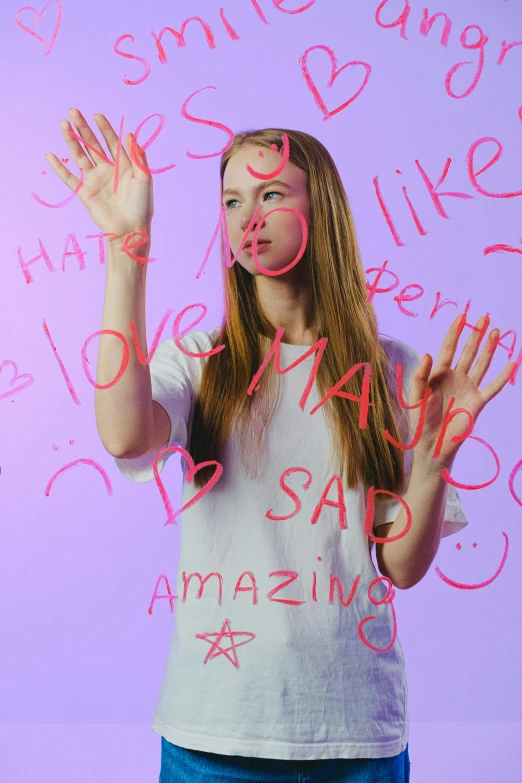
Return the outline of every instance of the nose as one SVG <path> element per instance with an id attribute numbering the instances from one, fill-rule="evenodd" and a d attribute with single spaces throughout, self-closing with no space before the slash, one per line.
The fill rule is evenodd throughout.
<path id="1" fill-rule="evenodd" d="M 245 231 L 250 221 L 249 217 L 244 214 L 243 214 L 241 218 L 240 225 L 242 230 Z M 252 227 L 255 229 L 257 223 L 255 220 Z"/>
<path id="2" fill-rule="evenodd" d="M 248 227 L 250 222 L 255 214 L 255 210 L 253 213 L 249 211 L 243 213 L 241 217 L 240 224 L 242 230 L 246 231 Z M 251 230 L 254 231 L 261 222 L 261 228 L 264 224 L 264 217 L 259 215 L 258 212 L 256 219 L 252 222 Z"/>

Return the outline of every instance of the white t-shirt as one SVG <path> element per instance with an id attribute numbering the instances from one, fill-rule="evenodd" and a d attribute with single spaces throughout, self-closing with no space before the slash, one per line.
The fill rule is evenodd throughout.
<path id="1" fill-rule="evenodd" d="M 394 630 L 391 604 L 378 602 L 386 596 L 389 584 L 382 579 L 369 588 L 377 574 L 363 529 L 367 488 L 343 489 L 347 523 L 341 524 L 339 507 L 324 505 L 315 523 L 310 522 L 328 481 L 341 470 L 336 457 L 330 466 L 330 441 L 322 405 L 312 416 L 309 411 L 320 401 L 315 380 L 303 412 L 298 405 L 316 358 L 315 353 L 281 377 L 279 404 L 266 434 L 266 452 L 257 481 L 244 474 L 237 445 L 231 437 L 221 461 L 223 473 L 218 483 L 178 517 L 180 546 L 174 605 L 174 625 L 166 669 L 153 720 L 152 730 L 181 747 L 227 755 L 296 760 L 391 757 L 404 751 L 408 740 L 407 686 L 402 648 Z M 188 448 L 192 407 L 205 359 L 186 356 L 170 338 L 159 344 L 150 364 L 153 397 L 166 409 L 172 425 L 169 444 Z M 407 403 L 412 374 L 421 357 L 404 343 L 380 334 L 379 338 L 394 362 L 402 362 L 404 398 Z M 154 480 L 152 463 L 157 452 L 137 458 L 115 460 L 123 475 L 136 482 Z M 468 524 L 456 490 L 449 484 L 443 537 L 456 532 Z M 218 326 L 208 332 L 195 330 L 182 337 L 184 347 L 196 353 L 211 350 Z M 308 469 L 312 477 L 307 489 L 305 471 L 290 473 L 284 480 L 302 501 L 301 510 L 286 520 L 270 520 L 265 513 L 286 517 L 298 507 L 280 485 L 281 473 L 293 465 Z M 376 505 L 374 526 L 394 520 L 402 506 L 390 496 L 385 506 Z M 286 367 L 308 351 L 308 347 L 281 343 L 281 367 Z M 183 474 L 182 506 L 199 491 L 184 479 L 188 465 L 180 456 Z M 336 483 L 329 488 L 328 500 L 339 503 Z M 180 452 L 169 452 L 157 462 L 160 473 L 166 458 Z M 172 473 L 164 479 L 167 491 L 174 481 Z M 275 372 L 272 359 L 264 372 Z M 366 616 L 376 618 L 359 625 Z"/>

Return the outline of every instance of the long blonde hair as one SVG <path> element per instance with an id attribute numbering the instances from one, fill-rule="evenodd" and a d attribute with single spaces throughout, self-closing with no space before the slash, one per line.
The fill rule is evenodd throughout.
<path id="1" fill-rule="evenodd" d="M 359 428 L 359 404 L 334 394 L 324 405 L 346 486 L 354 489 L 359 481 L 366 485 L 399 493 L 404 489 L 404 452 L 389 443 L 382 433 L 387 429 L 397 441 L 404 437 L 404 429 L 399 430 L 396 418 L 402 416 L 392 386 L 393 370 L 379 341 L 376 315 L 372 304 L 365 302 L 368 293 L 351 211 L 343 184 L 333 159 L 321 142 L 305 132 L 276 128 L 237 133 L 231 146 L 221 157 L 220 174 L 222 193 L 225 168 L 232 155 L 245 144 L 282 149 L 282 134 L 288 135 L 290 161 L 307 173 L 310 208 L 308 242 L 300 263 L 308 283 L 309 303 L 308 323 L 317 324 L 319 338 L 328 337 L 328 342 L 315 378 L 321 400 L 355 363 L 371 362 L 370 406 L 366 429 Z M 219 459 L 233 427 L 238 428 L 242 460 L 247 474 L 256 475 L 264 430 L 276 408 L 278 398 L 271 393 L 275 375 L 279 394 L 279 375 L 268 369 L 261 375 L 259 390 L 249 395 L 247 390 L 276 334 L 276 328 L 262 311 L 252 275 L 238 263 L 231 265 L 232 253 L 227 261 L 222 231 L 221 247 L 225 316 L 213 346 L 224 344 L 226 348 L 205 359 L 200 386 L 193 410 L 189 452 L 195 463 Z M 360 369 L 343 385 L 343 391 L 361 396 L 363 375 Z M 215 468 L 212 464 L 201 469 L 194 477 L 195 486 L 200 489 L 213 475 Z M 381 494 L 374 498 L 378 504 L 389 497 Z"/>

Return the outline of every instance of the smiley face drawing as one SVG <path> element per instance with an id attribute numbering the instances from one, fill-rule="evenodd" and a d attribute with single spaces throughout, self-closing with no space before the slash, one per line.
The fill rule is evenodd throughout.
<path id="1" fill-rule="evenodd" d="M 449 585 L 460 589 L 464 589 L 468 590 L 482 588 L 490 584 L 498 577 L 504 566 L 507 558 L 509 543 L 507 534 L 503 531 L 501 531 L 505 539 L 505 543 L 504 552 L 500 563 L 494 574 L 488 579 L 482 582 L 474 584 L 463 583 L 455 581 L 446 576 L 439 568 L 438 566 L 435 567 L 435 571 L 440 578 Z M 476 546 L 475 542 L 472 546 Z M 460 548 L 460 544 L 456 545 Z"/>

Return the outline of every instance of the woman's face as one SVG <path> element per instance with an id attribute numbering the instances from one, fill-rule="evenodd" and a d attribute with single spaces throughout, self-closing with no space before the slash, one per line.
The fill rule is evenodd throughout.
<path id="1" fill-rule="evenodd" d="M 260 224 L 257 239 L 259 265 L 271 271 L 277 271 L 289 265 L 298 255 L 303 237 L 303 227 L 297 214 L 284 211 L 274 212 L 264 219 L 265 214 L 278 207 L 290 208 L 302 213 L 308 227 L 309 215 L 309 204 L 306 173 L 289 161 L 281 172 L 271 180 L 261 180 L 251 175 L 247 169 L 247 164 L 257 172 L 265 174 L 275 170 L 281 163 L 281 154 L 275 150 L 257 145 L 248 145 L 234 153 L 227 165 L 224 173 L 222 202 L 225 208 L 228 233 L 232 254 L 236 254 L 243 239 L 246 244 L 253 241 L 256 225 Z M 252 250 L 244 246 L 236 259 L 252 275 L 263 274 L 254 263 Z M 259 206 L 260 212 L 246 235 L 249 224 Z M 270 243 L 263 247 L 262 240 L 266 240 Z"/>

